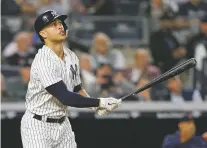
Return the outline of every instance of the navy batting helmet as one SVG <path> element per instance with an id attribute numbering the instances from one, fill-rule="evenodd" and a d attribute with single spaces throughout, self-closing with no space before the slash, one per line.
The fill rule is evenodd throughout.
<path id="1" fill-rule="evenodd" d="M 35 30 L 39 37 L 40 37 L 41 41 L 44 41 L 42 37 L 41 37 L 39 33 L 44 27 L 48 25 L 56 19 L 58 19 L 62 21 L 62 25 L 63 25 L 65 31 L 66 31 L 68 27 L 67 26 L 64 21 L 67 17 L 67 15 L 59 15 L 55 12 L 57 11 L 51 10 L 47 10 L 49 11 L 45 11 L 43 14 L 39 15 L 35 21 L 34 26 Z"/>

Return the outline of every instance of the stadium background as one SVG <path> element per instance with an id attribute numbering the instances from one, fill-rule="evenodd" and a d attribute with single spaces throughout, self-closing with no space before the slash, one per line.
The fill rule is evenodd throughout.
<path id="1" fill-rule="evenodd" d="M 176 131 L 178 120 L 183 117 L 186 113 L 191 113 L 195 119 L 197 130 L 196 134 L 200 135 L 207 131 L 207 110 L 206 106 L 207 94 L 207 47 L 205 34 L 207 34 L 207 6 L 203 3 L 195 7 L 189 4 L 200 0 L 176 0 L 172 1 L 168 0 L 1 0 L 1 95 L 1 146 L 6 148 L 15 147 L 21 147 L 20 126 L 21 117 L 24 111 L 24 98 L 29 78 L 29 73 L 32 60 L 39 47 L 43 46 L 34 31 L 33 26 L 34 20 L 37 15 L 48 9 L 54 9 L 59 13 L 68 15 L 67 23 L 69 27 L 68 38 L 65 43 L 79 56 L 81 64 L 82 73 L 81 77 L 84 85 L 89 94 L 96 97 L 105 96 L 109 96 L 120 97 L 128 93 L 145 84 L 158 75 L 164 72 L 173 66 L 187 59 L 194 57 L 198 61 L 198 65 L 194 68 L 171 80 L 156 86 L 141 93 L 134 97 L 124 101 L 120 109 L 112 113 L 105 117 L 99 117 L 89 110 L 78 110 L 74 108 L 70 108 L 70 117 L 73 129 L 76 134 L 76 140 L 79 148 L 94 147 L 105 147 L 109 148 L 122 147 L 133 148 L 137 147 L 150 148 L 156 148 L 161 147 L 165 135 L 170 134 Z M 106 56 L 101 56 L 101 48 L 105 53 L 108 48 Z M 178 96 L 172 95 L 179 92 Z"/>

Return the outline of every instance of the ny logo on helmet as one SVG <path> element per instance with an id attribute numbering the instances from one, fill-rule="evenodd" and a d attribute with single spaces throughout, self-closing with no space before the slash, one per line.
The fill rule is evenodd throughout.
<path id="1" fill-rule="evenodd" d="M 42 17 L 42 19 L 45 23 L 49 22 L 49 20 L 46 15 Z"/>
<path id="2" fill-rule="evenodd" d="M 57 15 L 56 11 L 51 11 L 51 13 L 53 16 L 54 17 L 58 16 Z"/>

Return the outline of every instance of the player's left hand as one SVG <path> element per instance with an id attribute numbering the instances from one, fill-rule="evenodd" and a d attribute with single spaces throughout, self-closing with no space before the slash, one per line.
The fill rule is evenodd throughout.
<path id="1" fill-rule="evenodd" d="M 100 116 L 104 116 L 108 114 L 112 111 L 118 108 L 119 108 L 119 107 L 121 104 L 122 100 L 118 100 L 120 101 L 115 105 L 114 105 L 113 109 L 109 111 L 109 110 L 98 108 L 96 108 L 96 113 Z"/>

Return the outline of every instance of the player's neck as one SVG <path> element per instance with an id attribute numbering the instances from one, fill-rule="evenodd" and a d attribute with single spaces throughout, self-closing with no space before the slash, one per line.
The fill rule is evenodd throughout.
<path id="1" fill-rule="evenodd" d="M 44 44 L 50 48 L 50 49 L 54 51 L 56 55 L 62 59 L 64 58 L 63 55 L 63 43 L 54 43 L 51 42 Z"/>

